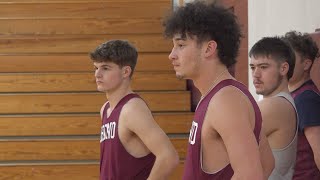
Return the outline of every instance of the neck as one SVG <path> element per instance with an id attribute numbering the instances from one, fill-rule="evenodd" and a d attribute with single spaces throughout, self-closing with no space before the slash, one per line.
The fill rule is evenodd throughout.
<path id="1" fill-rule="evenodd" d="M 223 65 L 220 65 L 215 68 L 212 68 L 208 71 L 202 71 L 201 76 L 200 74 L 198 78 L 193 79 L 193 81 L 195 85 L 199 90 L 203 98 L 203 96 L 204 96 L 211 90 L 221 81 L 225 79 L 232 78 L 232 77 L 229 73 L 227 68 Z"/>
<path id="2" fill-rule="evenodd" d="M 264 94 L 263 98 L 265 98 L 272 97 L 280 93 L 280 92 L 284 92 L 289 94 L 290 92 L 288 86 L 288 82 L 286 78 L 285 80 L 283 80 L 281 84 L 270 94 L 265 96 Z"/>
<path id="3" fill-rule="evenodd" d="M 133 91 L 132 91 L 130 86 L 128 85 L 121 85 L 121 86 L 113 90 L 110 90 L 106 92 L 106 96 L 109 102 L 111 110 L 112 109 L 114 109 L 114 108 L 123 97 L 131 93 L 133 93 Z"/>
<path id="4" fill-rule="evenodd" d="M 303 78 L 300 79 L 294 82 L 290 82 L 290 80 L 288 86 L 290 92 L 292 92 L 297 89 L 301 86 L 307 81 L 310 80 L 310 76 L 308 75 L 304 75 Z"/>

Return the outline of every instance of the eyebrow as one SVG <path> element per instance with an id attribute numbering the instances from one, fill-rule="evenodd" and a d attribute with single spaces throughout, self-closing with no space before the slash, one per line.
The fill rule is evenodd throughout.
<path id="1" fill-rule="evenodd" d="M 99 67 L 113 67 L 107 64 L 104 64 Z M 94 67 L 97 67 L 95 64 Z"/>
<path id="2" fill-rule="evenodd" d="M 257 66 L 270 65 L 269 63 L 260 63 L 255 66 Z M 253 66 L 255 65 L 251 63 L 248 65 Z"/>
<path id="3" fill-rule="evenodd" d="M 176 41 L 184 40 L 184 41 L 188 38 L 182 37 L 176 37 L 172 39 Z"/>

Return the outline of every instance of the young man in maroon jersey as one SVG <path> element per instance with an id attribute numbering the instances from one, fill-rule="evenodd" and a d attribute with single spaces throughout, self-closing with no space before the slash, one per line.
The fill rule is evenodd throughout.
<path id="1" fill-rule="evenodd" d="M 289 89 L 295 101 L 296 106 L 299 118 L 298 146 L 297 155 L 297 159 L 293 180 L 316 180 L 320 179 L 320 107 L 320 93 L 316 86 L 310 77 L 310 70 L 314 61 L 319 55 L 319 49 L 309 34 L 304 34 L 294 31 L 290 31 L 285 34 L 284 39 L 285 40 L 290 43 L 295 52 L 296 59 L 294 72 L 292 77 L 289 81 Z"/>
<path id="2" fill-rule="evenodd" d="M 245 86 L 233 78 L 229 73 L 227 68 L 235 64 L 240 44 L 241 33 L 234 14 L 225 8 L 199 1 L 195 1 L 177 9 L 164 21 L 165 31 L 165 36 L 173 39 L 173 48 L 169 57 L 172 62 L 177 77 L 183 79 L 191 79 L 200 92 L 202 96 L 196 110 L 189 137 L 189 143 L 183 180 L 202 180 L 211 179 L 228 180 L 233 179 L 256 180 L 267 179 L 273 168 L 273 157 L 267 140 L 263 132 L 261 132 L 261 114 L 257 104 Z"/>
<path id="3" fill-rule="evenodd" d="M 154 120 L 149 108 L 139 95 L 135 94 L 130 87 L 132 77 L 137 60 L 138 54 L 134 46 L 126 41 L 120 40 L 111 40 L 97 47 L 90 55 L 94 65 L 96 82 L 98 91 L 105 92 L 108 100 L 101 109 L 101 116 L 102 120 L 100 144 L 101 149 L 100 170 L 100 180 L 123 180 L 127 179 L 140 180 L 167 179 L 170 174 L 178 164 L 178 156 L 172 144 L 167 136 Z"/>

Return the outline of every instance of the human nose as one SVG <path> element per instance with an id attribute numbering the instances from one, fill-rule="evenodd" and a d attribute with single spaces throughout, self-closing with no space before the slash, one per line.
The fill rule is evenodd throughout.
<path id="1" fill-rule="evenodd" d="M 256 68 L 252 69 L 252 76 L 257 78 L 261 76 L 261 72 L 260 72 L 259 68 Z"/>
<path id="2" fill-rule="evenodd" d="M 102 74 L 100 70 L 98 69 L 96 69 L 95 72 L 95 77 L 98 78 L 102 76 Z"/>
<path id="3" fill-rule="evenodd" d="M 174 47 L 171 51 L 171 52 L 168 57 L 170 61 L 171 60 L 172 62 L 172 60 L 176 60 L 177 58 L 176 52 L 174 51 Z"/>

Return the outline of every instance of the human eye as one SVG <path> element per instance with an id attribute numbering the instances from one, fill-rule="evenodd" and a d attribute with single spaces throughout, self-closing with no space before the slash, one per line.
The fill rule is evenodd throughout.
<path id="1" fill-rule="evenodd" d="M 261 69 L 267 69 L 269 67 L 265 66 L 260 66 Z"/>
<path id="2" fill-rule="evenodd" d="M 178 44 L 179 49 L 180 48 L 182 48 L 186 45 L 182 44 Z"/>

